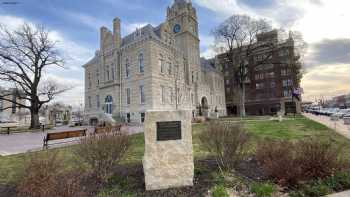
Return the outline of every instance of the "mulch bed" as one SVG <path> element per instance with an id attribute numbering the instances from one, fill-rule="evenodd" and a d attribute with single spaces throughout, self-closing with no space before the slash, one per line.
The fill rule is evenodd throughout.
<path id="1" fill-rule="evenodd" d="M 145 191 L 144 174 L 142 164 L 125 165 L 117 167 L 115 170 L 115 174 L 108 184 L 103 186 L 104 189 L 110 189 L 116 192 L 109 193 L 113 196 L 119 196 L 121 193 L 126 194 L 130 193 L 142 197 L 200 197 L 208 195 L 208 190 L 215 185 L 213 174 L 218 171 L 216 163 L 213 158 L 207 158 L 209 159 L 195 160 L 195 167 L 194 186 L 155 191 Z M 237 174 L 248 180 L 260 181 L 266 179 L 266 177 L 262 170 L 258 165 L 256 159 L 249 159 L 249 160 L 242 162 L 236 170 Z M 88 176 L 82 176 L 82 183 L 91 195 L 95 197 L 99 190 L 96 186 L 96 184 L 92 178 Z M 15 186 L 9 185 L 0 185 L 0 196 L 12 197 L 16 196 L 16 190 Z M 118 188 L 117 191 L 113 189 Z"/>

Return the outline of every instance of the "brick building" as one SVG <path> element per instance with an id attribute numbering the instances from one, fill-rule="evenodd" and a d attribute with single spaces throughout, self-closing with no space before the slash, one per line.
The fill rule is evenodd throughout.
<path id="1" fill-rule="evenodd" d="M 279 38 L 279 34 L 277 30 L 274 30 L 257 36 L 257 45 L 264 42 L 275 42 L 274 48 L 264 49 L 259 49 L 259 47 L 247 58 L 246 62 L 248 70 L 248 78 L 245 83 L 245 91 L 246 95 L 245 104 L 247 115 L 272 115 L 280 111 L 287 113 L 301 113 L 301 97 L 299 100 L 292 96 L 294 89 L 300 88 L 301 70 L 301 65 L 299 62 L 299 57 L 296 55 L 293 38 L 290 36 L 282 42 Z M 234 75 L 231 62 L 228 53 L 224 53 L 217 56 L 224 73 L 226 97 L 227 111 L 228 115 L 239 115 L 239 105 L 240 101 L 239 90 Z M 259 61 L 264 60 L 263 63 Z"/>

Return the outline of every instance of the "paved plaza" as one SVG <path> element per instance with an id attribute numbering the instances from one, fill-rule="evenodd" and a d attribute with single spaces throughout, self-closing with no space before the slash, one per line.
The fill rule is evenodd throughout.
<path id="1" fill-rule="evenodd" d="M 76 127 L 72 128 L 65 126 L 61 127 L 57 127 L 53 129 L 46 132 L 34 132 L 12 133 L 10 135 L 4 134 L 0 134 L 0 155 L 3 156 L 18 154 L 33 151 L 37 151 L 42 150 L 43 146 L 43 140 L 47 132 L 53 133 L 63 131 L 71 131 L 83 129 L 88 129 L 88 134 L 94 131 L 94 127 Z M 129 134 L 133 134 L 143 132 L 143 128 L 140 126 L 130 126 L 122 128 Z M 77 142 L 77 141 L 63 144 L 59 146 L 64 146 L 71 145 Z M 61 142 L 73 141 L 72 139 L 61 140 Z"/>

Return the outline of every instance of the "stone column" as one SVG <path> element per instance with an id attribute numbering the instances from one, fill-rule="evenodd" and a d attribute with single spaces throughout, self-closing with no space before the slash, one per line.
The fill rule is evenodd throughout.
<path id="1" fill-rule="evenodd" d="M 146 190 L 156 190 L 193 185 L 194 168 L 193 159 L 192 137 L 191 120 L 192 118 L 191 111 L 152 111 L 146 112 L 144 128 L 145 142 L 145 151 L 143 161 L 143 165 L 145 177 L 145 182 Z M 182 124 L 177 128 L 181 128 L 180 135 L 181 136 L 172 134 L 173 129 L 164 129 L 164 124 L 167 128 L 174 120 L 178 124 Z M 161 129 L 160 123 L 163 125 Z"/>

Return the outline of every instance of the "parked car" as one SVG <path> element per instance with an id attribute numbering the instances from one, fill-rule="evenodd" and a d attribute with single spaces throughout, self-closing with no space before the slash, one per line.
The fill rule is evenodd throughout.
<path id="1" fill-rule="evenodd" d="M 72 127 L 77 126 L 82 126 L 83 125 L 83 121 L 78 118 L 74 118 L 74 116 L 71 120 L 70 124 L 68 125 Z"/>
<path id="2" fill-rule="evenodd" d="M 336 116 L 340 118 L 343 118 L 346 114 L 350 114 L 350 109 L 341 109 L 336 113 L 333 115 Z"/>
<path id="3" fill-rule="evenodd" d="M 341 109 L 338 108 L 330 108 L 326 110 L 326 114 L 324 115 L 331 116 L 336 113 Z"/>
<path id="4" fill-rule="evenodd" d="M 350 113 L 348 113 L 343 116 L 343 120 L 345 125 L 350 125 Z"/>

